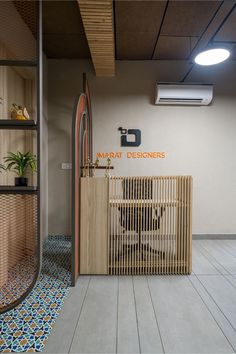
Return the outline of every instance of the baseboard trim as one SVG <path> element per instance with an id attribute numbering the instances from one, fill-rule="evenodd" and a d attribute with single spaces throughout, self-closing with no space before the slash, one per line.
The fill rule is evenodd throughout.
<path id="1" fill-rule="evenodd" d="M 206 239 L 219 240 L 236 240 L 236 234 L 193 234 L 192 237 L 195 240 L 202 240 Z"/>

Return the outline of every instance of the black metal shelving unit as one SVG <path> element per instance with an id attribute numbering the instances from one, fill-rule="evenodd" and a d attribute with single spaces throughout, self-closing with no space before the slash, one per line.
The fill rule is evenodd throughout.
<path id="1" fill-rule="evenodd" d="M 3 194 L 3 193 L 6 194 L 10 193 L 15 194 L 37 194 L 37 187 L 35 186 L 13 186 L 7 185 L 5 186 L 1 185 L 0 188 L 0 193 Z"/>
<path id="2" fill-rule="evenodd" d="M 36 258 L 37 268 L 32 282 L 24 293 L 19 298 L 3 308 L 0 308 L 0 315 L 12 309 L 22 302 L 26 298 L 33 288 L 40 274 L 42 261 L 42 250 L 41 221 L 42 223 L 40 208 L 41 210 L 41 185 L 40 181 L 41 177 L 41 156 L 42 142 L 41 138 L 42 120 L 41 118 L 42 114 L 42 105 L 43 95 L 42 91 L 43 83 L 43 64 L 42 41 L 42 1 L 40 0 L 36 3 L 38 4 L 37 13 L 37 35 L 36 39 L 37 43 L 37 47 L 36 60 L 0 60 L 0 66 L 19 67 L 30 67 L 35 68 L 37 75 L 36 81 L 37 99 L 37 120 L 23 120 L 25 121 L 6 119 L 0 119 L 0 129 L 9 130 L 32 130 L 36 132 L 37 140 L 37 186 L 20 187 L 8 185 L 0 185 L 0 195 L 5 195 L 6 198 L 11 195 L 32 195 L 32 198 L 37 198 L 37 233 L 35 236 L 36 240 L 36 250 L 35 254 Z"/>
<path id="3" fill-rule="evenodd" d="M 14 66 L 33 67 L 37 67 L 38 65 L 37 61 L 27 60 L 1 60 L 0 58 L 0 65 L 3 66 Z"/>
<path id="4" fill-rule="evenodd" d="M 37 130 L 38 127 L 36 122 L 33 120 L 16 120 L 4 119 L 0 119 L 0 129 L 12 130 Z"/>

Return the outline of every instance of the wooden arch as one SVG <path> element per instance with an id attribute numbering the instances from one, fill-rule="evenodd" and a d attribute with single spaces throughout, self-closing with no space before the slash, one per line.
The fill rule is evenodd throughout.
<path id="1" fill-rule="evenodd" d="M 92 116 L 90 94 L 88 83 L 86 76 L 86 74 L 83 74 L 83 92 L 76 99 L 73 112 L 72 135 L 72 269 L 72 285 L 74 285 L 79 275 L 79 242 L 80 222 L 79 224 L 80 216 L 80 178 L 82 175 L 82 168 L 88 159 L 93 160 L 92 128 Z"/>

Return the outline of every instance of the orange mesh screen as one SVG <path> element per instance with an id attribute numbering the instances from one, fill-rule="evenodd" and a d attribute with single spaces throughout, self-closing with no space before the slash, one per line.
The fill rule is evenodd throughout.
<path id="1" fill-rule="evenodd" d="M 36 245 L 37 239 L 37 196 L 35 195 L 7 194 L 0 194 L 0 310 L 18 300 L 27 290 L 33 281 L 37 267 Z"/>
<path id="2" fill-rule="evenodd" d="M 27 25 L 34 36 L 36 39 L 37 33 L 37 13 L 38 9 L 37 5 L 37 1 L 33 0 L 28 1 L 22 0 L 15 0 L 13 1 L 14 5 L 24 21 Z"/>
<path id="3" fill-rule="evenodd" d="M 36 39 L 37 27 L 37 7 L 35 2 L 27 1 L 8 1 L 4 0 L 1 1 L 0 22 L 0 60 L 12 60 L 35 61 L 37 58 L 37 43 Z"/>

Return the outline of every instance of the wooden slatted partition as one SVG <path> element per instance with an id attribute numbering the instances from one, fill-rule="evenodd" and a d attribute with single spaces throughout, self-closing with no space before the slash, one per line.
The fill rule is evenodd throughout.
<path id="1" fill-rule="evenodd" d="M 192 178 L 189 176 L 170 176 L 166 177 L 111 177 L 109 180 L 109 221 L 108 260 L 109 274 L 119 275 L 152 274 L 187 274 L 191 273 L 191 246 L 192 232 L 191 228 L 192 210 Z"/>

